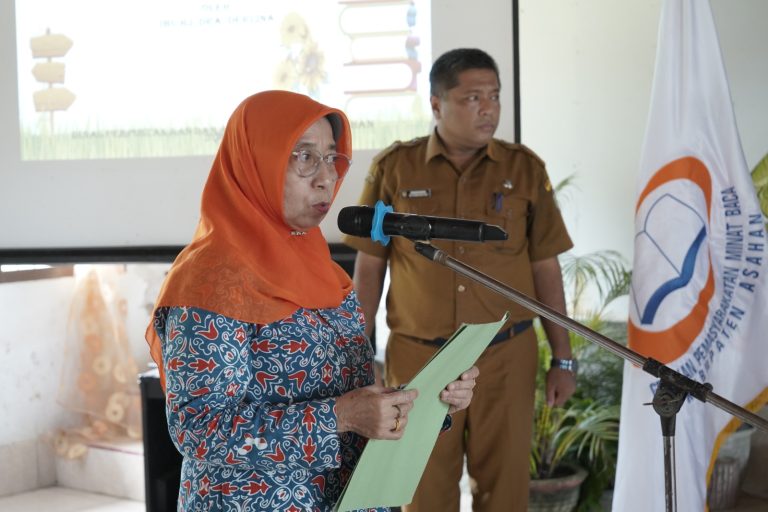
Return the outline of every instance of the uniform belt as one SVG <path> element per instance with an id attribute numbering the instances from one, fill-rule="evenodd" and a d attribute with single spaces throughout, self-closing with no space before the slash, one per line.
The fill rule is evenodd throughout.
<path id="1" fill-rule="evenodd" d="M 525 320 L 514 324 L 509 328 L 499 332 L 490 342 L 489 346 L 499 343 L 520 334 L 532 325 L 532 320 Z M 446 343 L 447 339 L 445 338 L 436 338 L 432 340 L 419 340 L 424 344 L 431 345 L 439 347 Z"/>

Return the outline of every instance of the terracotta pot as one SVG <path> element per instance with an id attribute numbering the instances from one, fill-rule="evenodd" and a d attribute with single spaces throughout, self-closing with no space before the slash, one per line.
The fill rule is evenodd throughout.
<path id="1" fill-rule="evenodd" d="M 587 476 L 587 471 L 581 467 L 570 465 L 564 466 L 564 474 L 553 478 L 530 480 L 528 512 L 570 512 L 574 510 L 578 501 L 581 484 Z"/>

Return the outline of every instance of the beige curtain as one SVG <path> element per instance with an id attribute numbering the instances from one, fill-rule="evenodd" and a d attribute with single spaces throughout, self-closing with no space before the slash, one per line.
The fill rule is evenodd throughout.
<path id="1" fill-rule="evenodd" d="M 141 439 L 141 410 L 139 388 L 137 382 L 138 368 L 132 356 L 126 333 L 127 303 L 119 292 L 119 284 L 124 272 L 123 265 L 77 265 L 75 273 L 75 289 L 70 309 L 61 381 L 58 398 L 59 403 L 66 408 L 81 413 L 80 425 L 74 428 L 60 430 L 53 436 L 57 454 L 63 457 L 76 458 L 85 454 L 88 447 L 99 443 Z"/>

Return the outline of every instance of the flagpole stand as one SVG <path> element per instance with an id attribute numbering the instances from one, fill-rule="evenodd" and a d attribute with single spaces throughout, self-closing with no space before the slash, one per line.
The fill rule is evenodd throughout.
<path id="1" fill-rule="evenodd" d="M 676 472 L 675 446 L 674 441 L 676 420 L 676 416 L 688 395 L 678 387 L 666 381 L 661 381 L 657 387 L 651 404 L 655 412 L 659 415 L 663 439 L 664 471 L 666 510 L 672 512 L 677 511 L 676 494 L 676 482 L 675 478 Z"/>
<path id="2" fill-rule="evenodd" d="M 689 395 L 705 402 L 708 395 L 713 389 L 710 383 L 703 384 L 682 375 L 652 358 L 648 358 L 642 367 L 644 371 L 661 380 L 656 388 L 651 405 L 660 418 L 663 441 L 666 511 L 671 512 L 677 511 L 676 494 L 676 465 L 674 440 L 676 421 L 676 416 Z"/>
<path id="3" fill-rule="evenodd" d="M 663 440 L 665 494 L 666 510 L 672 512 L 677 511 L 676 494 L 676 482 L 675 478 L 676 472 L 675 446 L 674 442 L 676 415 L 680 409 L 687 395 L 674 386 L 661 382 L 655 391 L 652 403 L 654 409 L 660 417 Z"/>
<path id="4" fill-rule="evenodd" d="M 414 247 L 417 252 L 428 259 L 447 267 L 459 274 L 479 283 L 564 328 L 577 333 L 592 342 L 639 367 L 660 380 L 651 404 L 660 417 L 664 442 L 665 470 L 665 485 L 667 492 L 667 511 L 674 511 L 676 507 L 674 443 L 675 421 L 676 415 L 689 395 L 703 402 L 710 403 L 749 424 L 768 432 L 768 421 L 714 393 L 711 384 L 703 384 L 689 378 L 651 358 L 647 358 L 607 337 L 592 330 L 546 305 L 533 299 L 522 293 L 449 256 L 443 251 L 426 242 L 415 241 Z"/>
<path id="5" fill-rule="evenodd" d="M 653 401 L 647 405 L 651 405 L 661 421 L 661 433 L 664 444 L 664 486 L 666 501 L 666 511 L 671 512 L 677 511 L 677 486 L 675 480 L 676 471 L 675 448 L 675 421 L 679 412 L 689 395 L 705 402 L 708 394 L 712 391 L 712 384 L 702 384 L 675 371 L 652 358 L 648 358 L 643 366 L 643 371 L 650 374 L 659 379 L 659 384 L 653 394 Z"/>

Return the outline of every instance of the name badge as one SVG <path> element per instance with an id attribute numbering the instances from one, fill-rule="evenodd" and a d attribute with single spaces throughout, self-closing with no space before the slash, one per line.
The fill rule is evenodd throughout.
<path id="1" fill-rule="evenodd" d="M 401 191 L 401 197 L 406 198 L 427 198 L 431 197 L 431 189 L 413 189 L 409 190 L 405 190 Z"/>

